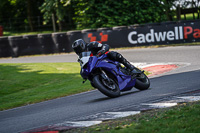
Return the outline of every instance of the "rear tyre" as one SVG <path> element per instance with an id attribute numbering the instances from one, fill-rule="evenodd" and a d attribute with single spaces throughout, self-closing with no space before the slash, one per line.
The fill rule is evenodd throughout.
<path id="1" fill-rule="evenodd" d="M 136 88 L 140 90 L 147 90 L 150 86 L 150 81 L 148 77 L 143 73 L 139 74 L 136 78 L 135 88 Z"/>
<path id="2" fill-rule="evenodd" d="M 94 86 L 101 92 L 107 96 L 113 98 L 120 96 L 120 90 L 117 83 L 116 83 L 114 79 L 110 78 L 109 77 L 110 81 L 108 84 L 108 81 L 107 81 L 100 76 L 101 75 L 96 75 L 95 77 L 94 75 L 93 82 Z"/>

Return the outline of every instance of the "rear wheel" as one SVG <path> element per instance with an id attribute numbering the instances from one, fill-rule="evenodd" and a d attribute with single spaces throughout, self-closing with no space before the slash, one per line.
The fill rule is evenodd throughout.
<path id="1" fill-rule="evenodd" d="M 147 90 L 150 86 L 150 81 L 148 77 L 143 73 L 139 74 L 136 78 L 135 88 L 136 88 L 140 90 Z"/>
<path id="2" fill-rule="evenodd" d="M 120 96 L 120 90 L 117 83 L 116 83 L 115 79 L 113 79 L 109 77 L 108 77 L 110 81 L 107 80 L 103 78 L 99 75 L 95 75 L 97 76 L 94 76 L 93 81 L 94 86 L 101 92 L 107 96 L 112 98 Z"/>

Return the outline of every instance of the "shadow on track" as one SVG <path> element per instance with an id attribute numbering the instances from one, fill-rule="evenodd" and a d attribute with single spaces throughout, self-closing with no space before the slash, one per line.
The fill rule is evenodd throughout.
<path id="1" fill-rule="evenodd" d="M 117 98 L 126 96 L 127 95 L 135 94 L 140 92 L 142 91 L 136 90 L 133 88 L 135 90 L 125 92 L 121 92 L 121 95 L 119 97 L 113 98 L 107 97 L 106 95 L 102 95 L 105 96 L 100 98 L 94 99 L 93 100 L 86 102 L 89 103 L 94 103 L 106 101 L 117 99 Z M 100 92 L 99 91 L 99 93 L 100 93 Z"/>

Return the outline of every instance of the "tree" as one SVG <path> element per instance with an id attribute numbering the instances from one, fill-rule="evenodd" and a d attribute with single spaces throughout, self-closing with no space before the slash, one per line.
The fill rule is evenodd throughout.
<path id="1" fill-rule="evenodd" d="M 173 21 L 173 12 L 172 14 L 171 9 L 174 4 L 173 4 L 175 0 L 163 0 L 164 5 L 162 6 L 164 7 L 166 16 L 168 21 Z"/>
<path id="2" fill-rule="evenodd" d="M 160 22 L 167 19 L 163 13 L 164 11 L 163 4 L 161 4 L 159 0 L 122 0 L 118 1 L 108 0 L 104 1 L 96 0 L 89 0 L 91 1 L 83 0 L 74 0 L 72 4 L 74 5 L 75 12 L 75 16 L 74 19 L 77 25 L 78 30 L 79 29 L 88 28 L 109 27 L 125 25 L 128 25 L 145 23 Z"/>
<path id="3" fill-rule="evenodd" d="M 175 9 L 179 8 L 180 9 L 181 8 L 183 9 L 194 8 L 192 9 L 196 8 L 197 10 L 198 16 L 198 20 L 200 16 L 199 17 L 200 11 L 200 0 L 170 0 L 172 4 L 171 3 L 171 8 Z M 180 11 L 178 12 L 179 14 L 180 16 Z"/>
<path id="4" fill-rule="evenodd" d="M 42 5 L 40 4 L 45 0 L 37 0 L 36 2 L 33 0 L 1 0 L 0 9 L 0 22 L 8 31 L 8 29 L 11 30 L 19 31 L 21 29 L 25 29 L 23 28 L 29 26 L 32 32 L 34 30 L 34 26 L 35 22 L 32 21 L 33 16 L 38 16 L 42 14 L 39 12 L 38 5 Z"/>
<path id="5" fill-rule="evenodd" d="M 27 15 L 28 21 L 31 31 L 34 31 L 34 26 L 32 20 L 33 13 L 32 10 L 33 12 L 32 8 L 33 0 L 27 0 Z"/>
<path id="6" fill-rule="evenodd" d="M 57 19 L 57 22 L 59 26 L 59 31 L 62 31 L 62 22 L 64 18 L 64 17 L 66 14 L 66 9 L 67 11 L 66 6 L 68 6 L 70 4 L 70 0 L 45 0 L 43 4 L 42 5 L 39 9 L 40 9 L 43 14 L 44 12 L 43 18 L 44 16 L 44 22 L 47 23 L 49 22 L 50 19 L 51 21 L 52 15 L 55 15 Z"/>

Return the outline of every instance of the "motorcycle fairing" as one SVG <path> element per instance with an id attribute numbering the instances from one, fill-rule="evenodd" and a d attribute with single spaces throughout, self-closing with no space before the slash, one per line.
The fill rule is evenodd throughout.
<path id="1" fill-rule="evenodd" d="M 102 61 L 97 63 L 96 67 L 103 68 L 101 69 L 106 70 L 112 73 L 117 78 L 119 87 L 121 91 L 124 91 L 132 89 L 132 88 L 135 84 L 136 79 L 132 79 L 130 75 L 126 75 L 120 71 L 119 67 L 117 66 L 118 62 L 115 62 L 111 60 L 107 59 L 103 60 Z"/>
<path id="2" fill-rule="evenodd" d="M 107 55 L 103 55 L 105 56 L 98 57 L 94 56 L 90 57 L 89 62 L 88 60 L 87 68 L 84 69 L 83 67 L 82 72 L 81 76 L 82 75 L 87 75 L 87 78 L 91 72 L 92 74 L 92 71 L 96 71 L 94 70 L 98 68 L 102 68 L 102 69 L 110 72 L 117 78 L 119 87 L 121 91 L 124 91 L 132 89 L 132 88 L 135 84 L 136 79 L 132 79 L 130 75 L 126 75 L 120 71 L 119 66 L 116 64 L 120 64 L 119 63 L 108 59 L 107 57 L 106 59 Z M 98 61 L 99 60 L 101 61 Z"/>

